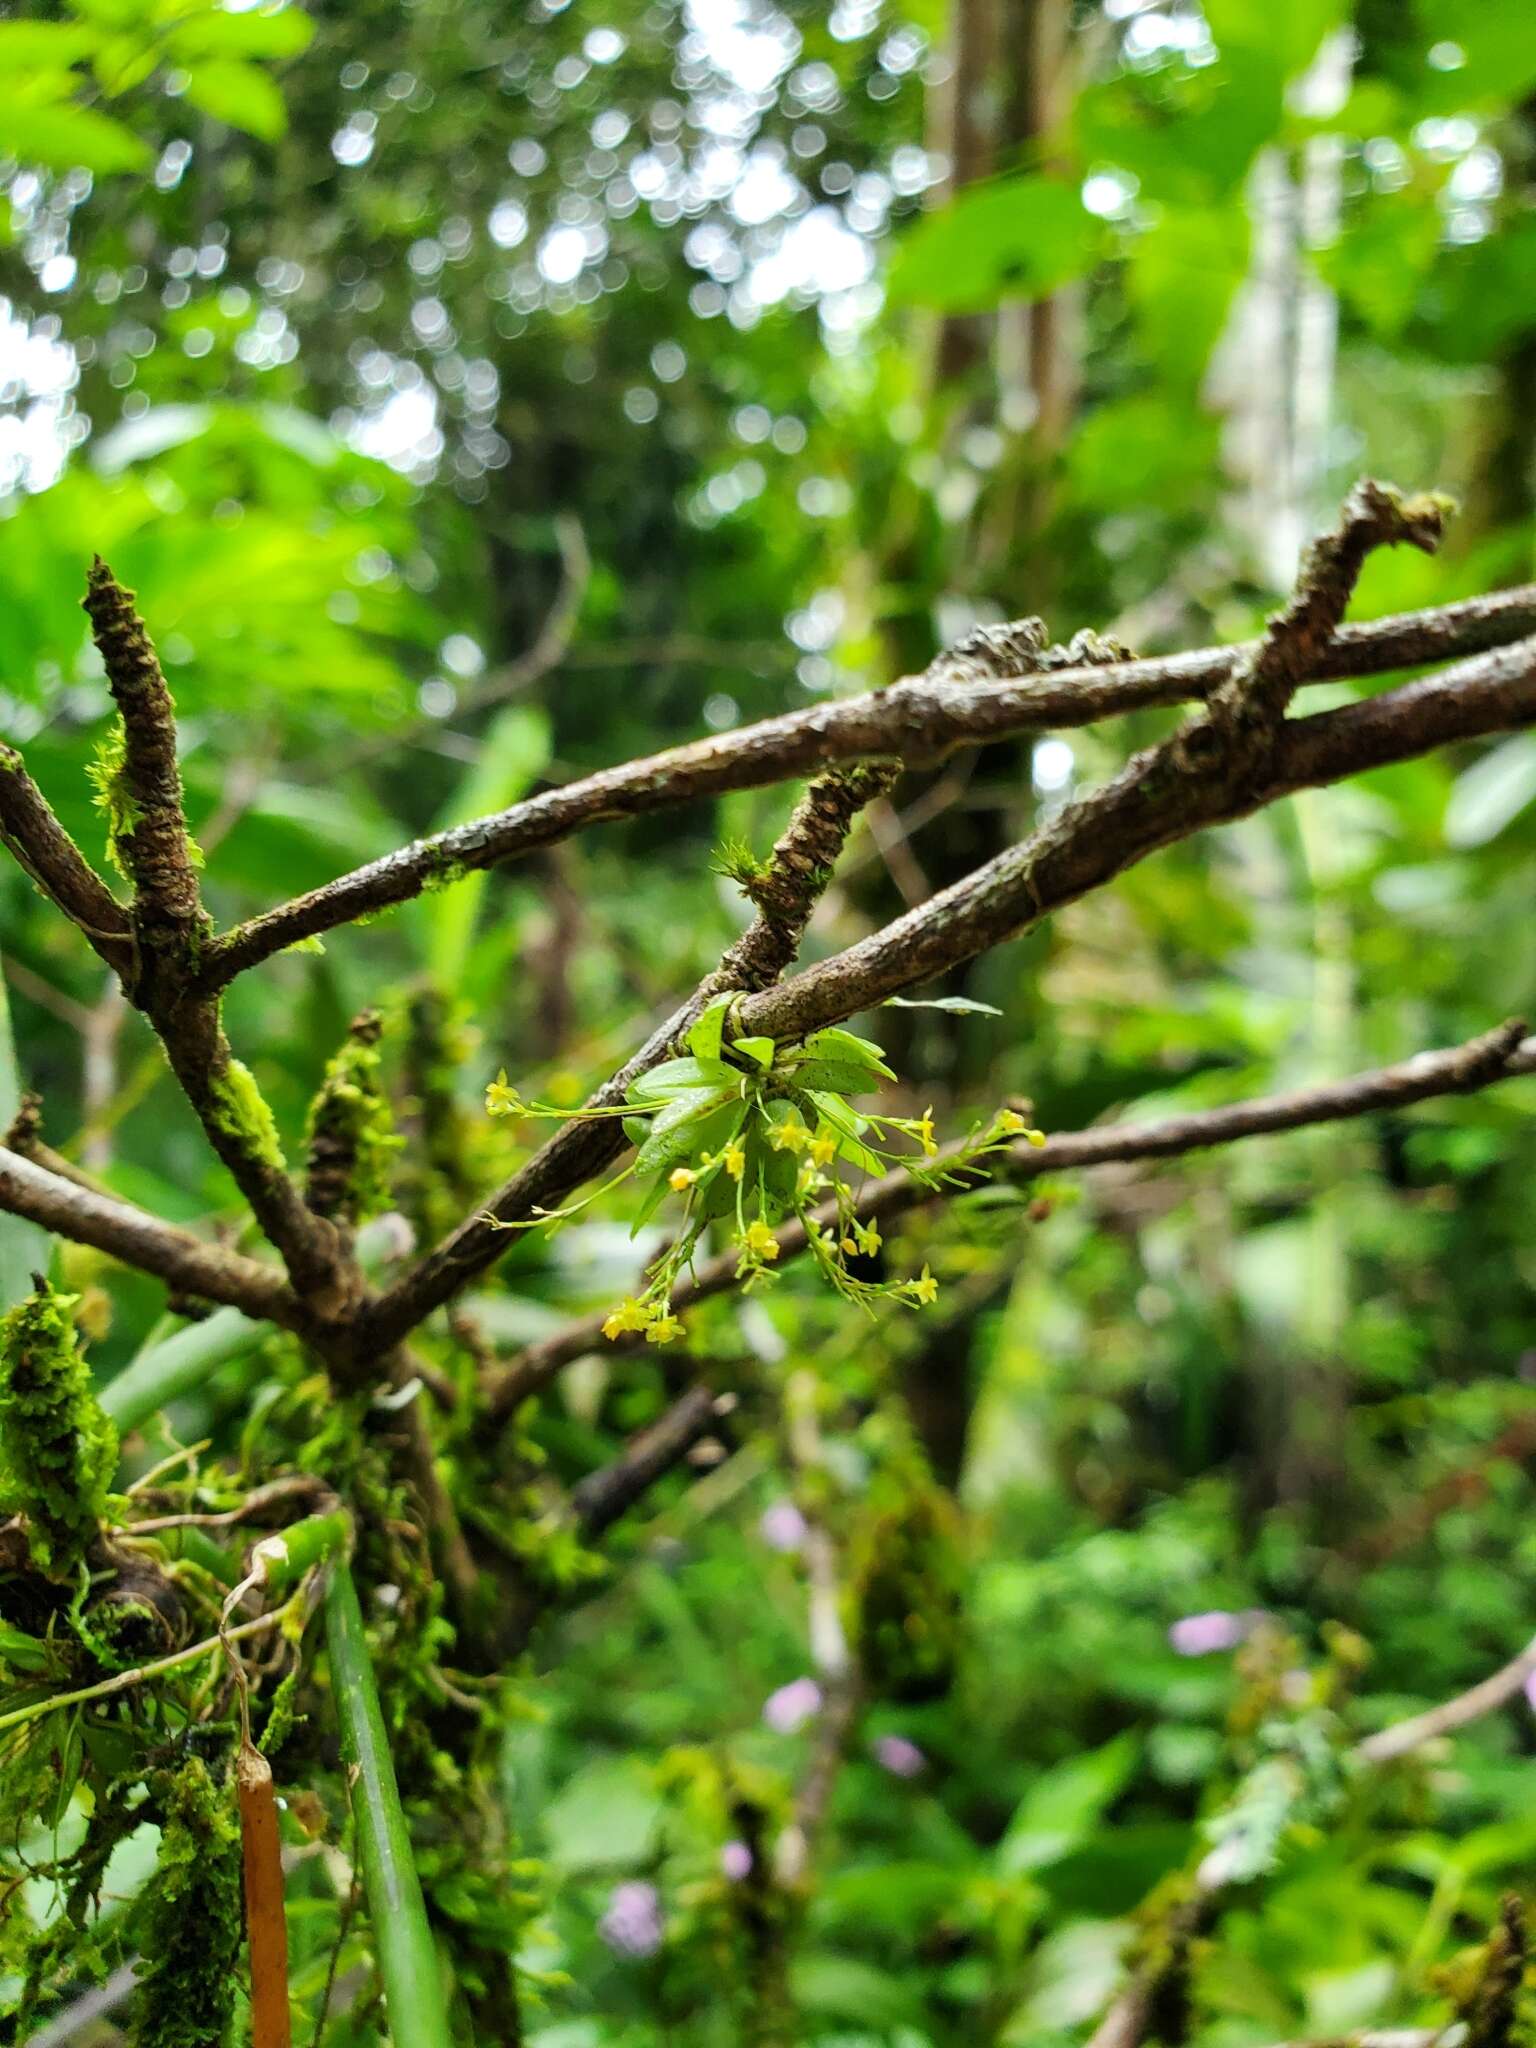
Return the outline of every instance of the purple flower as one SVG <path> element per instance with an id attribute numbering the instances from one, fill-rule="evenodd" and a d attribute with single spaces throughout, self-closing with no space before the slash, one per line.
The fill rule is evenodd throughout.
<path id="1" fill-rule="evenodd" d="M 910 1779 L 919 1776 L 927 1767 L 927 1758 L 920 1748 L 904 1736 L 892 1734 L 879 1737 L 872 1742 L 871 1751 L 875 1759 L 887 1772 L 899 1778 Z"/>
<path id="2" fill-rule="evenodd" d="M 723 1846 L 720 1856 L 720 1867 L 725 1877 L 733 1882 L 740 1882 L 749 1876 L 754 1866 L 754 1858 L 750 1848 L 744 1841 L 732 1840 Z"/>
<path id="3" fill-rule="evenodd" d="M 607 1908 L 598 1924 L 598 1935 L 614 1953 L 637 1959 L 653 1956 L 662 1943 L 664 1928 L 659 1895 L 654 1885 L 638 1880 L 619 1884 L 611 1894 Z"/>
<path id="4" fill-rule="evenodd" d="M 1232 1649 L 1242 1642 L 1251 1631 L 1253 1620 L 1251 1616 L 1217 1610 L 1182 1617 L 1168 1629 L 1168 1640 L 1175 1652 L 1183 1656 L 1198 1656 Z"/>
<path id="5" fill-rule="evenodd" d="M 812 1677 L 803 1676 L 781 1687 L 768 1697 L 762 1709 L 762 1718 L 769 1728 L 780 1734 L 794 1735 L 821 1710 L 822 1690 Z"/>
<path id="6" fill-rule="evenodd" d="M 770 1504 L 759 1518 L 759 1532 L 763 1540 L 774 1550 L 787 1554 L 797 1554 L 802 1549 L 807 1530 L 805 1518 L 798 1507 L 789 1499 L 779 1499 Z"/>

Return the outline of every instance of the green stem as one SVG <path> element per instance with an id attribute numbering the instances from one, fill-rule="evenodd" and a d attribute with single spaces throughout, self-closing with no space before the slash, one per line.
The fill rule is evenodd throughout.
<path id="1" fill-rule="evenodd" d="M 326 1591 L 325 1616 L 332 1682 L 345 1760 L 357 1769 L 354 1804 L 362 1874 L 393 2048 L 452 2048 L 439 1963 L 416 1870 L 389 1749 L 360 1607 L 350 1570 L 338 1562 Z"/>
<path id="2" fill-rule="evenodd" d="M 79 1704 L 115 1694 L 222 1649 L 225 1645 L 279 1627 L 287 1613 L 287 1605 L 229 1630 L 223 1638 L 214 1636 L 167 1656 L 83 1688 L 52 1694 L 0 1715 L 0 1732 L 18 1726 L 67 1706 Z"/>

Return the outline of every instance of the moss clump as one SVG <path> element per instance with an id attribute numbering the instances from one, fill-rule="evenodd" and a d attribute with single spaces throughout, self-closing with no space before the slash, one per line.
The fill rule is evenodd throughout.
<path id="1" fill-rule="evenodd" d="M 96 1401 L 69 1312 L 76 1297 L 57 1294 L 40 1278 L 35 1292 L 7 1315 L 0 1327 L 0 1511 L 23 1514 L 31 1563 L 56 1580 L 73 1579 L 99 1528 L 117 1455 L 117 1432 Z"/>
<path id="2" fill-rule="evenodd" d="M 274 1172 L 286 1172 L 286 1163 L 273 1115 L 248 1068 L 238 1059 L 230 1058 L 221 1072 L 214 1076 L 210 1085 L 212 1107 L 211 1122 L 214 1128 L 249 1150 Z"/>
<path id="3" fill-rule="evenodd" d="M 151 1782 L 162 1824 L 162 1837 L 148 1904 L 139 1933 L 142 1957 L 133 2038 L 137 2048 L 223 2048 L 229 2037 L 237 1992 L 236 1964 L 242 1936 L 240 1833 L 232 1795 L 216 1785 L 203 1761 L 196 1757 Z"/>
<path id="4" fill-rule="evenodd" d="M 126 736 L 121 718 L 116 718 L 98 744 L 86 772 L 95 792 L 94 803 L 105 819 L 107 831 L 107 854 L 112 866 L 124 880 L 132 880 L 121 845 L 136 831 L 141 812 L 128 792 L 126 781 Z"/>
<path id="5" fill-rule="evenodd" d="M 390 1107 L 381 1085 L 381 1020 L 377 1012 L 367 1011 L 354 1020 L 345 1043 L 329 1062 L 321 1088 L 311 1106 L 308 1131 L 309 1163 L 307 1198 L 315 1213 L 353 1224 L 388 1207 L 392 1198 L 391 1165 L 402 1141 L 393 1133 Z"/>

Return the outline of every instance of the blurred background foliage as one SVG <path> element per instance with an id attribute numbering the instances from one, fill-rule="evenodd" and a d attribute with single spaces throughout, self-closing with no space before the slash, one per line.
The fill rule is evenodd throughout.
<path id="1" fill-rule="evenodd" d="M 1040 611 L 1059 640 L 1088 625 L 1151 651 L 1251 633 L 1344 487 L 1361 472 L 1455 491 L 1463 506 L 1445 557 L 1377 556 L 1357 616 L 1438 601 L 1531 576 L 1536 425 L 1536 17 L 1526 0 L 782 0 L 426 0 L 224 8 L 194 0 L 72 0 L 0 21 L 0 723 L 88 851 L 105 850 L 85 774 L 109 707 L 78 603 L 93 550 L 137 590 L 175 690 L 210 906 L 229 921 L 443 823 L 624 757 L 910 673 L 972 623 Z M 763 1704 L 810 1670 L 804 1578 L 775 1414 L 786 1373 L 812 1369 L 849 1528 L 870 1484 L 869 1418 L 899 1395 L 939 1480 L 959 1495 L 957 1669 L 942 1698 L 875 1700 L 835 1793 L 814 1891 L 783 1961 L 796 2038 L 846 2048 L 1071 2041 L 1109 1996 L 1144 1894 L 1187 1859 L 1240 1751 L 1226 1720 L 1245 1684 L 1229 1648 L 1191 1655 L 1181 1617 L 1272 1615 L 1295 1662 L 1338 1660 L 1337 1623 L 1368 1644 L 1346 1714 L 1363 1729 L 1472 1682 L 1528 1639 L 1536 1616 L 1536 1196 L 1528 1082 L 1478 1097 L 1062 1190 L 1047 1215 L 971 1200 L 904 1226 L 903 1271 L 929 1260 L 945 1291 L 932 1319 L 863 1328 L 802 1278 L 702 1319 L 707 1348 L 745 1360 L 746 1446 L 626 1534 L 614 1577 L 540 1638 L 502 1776 L 509 1813 L 542 1872 L 525 1961 L 553 1978 L 529 2024 L 541 2048 L 751 2039 L 717 1975 L 744 1923 L 721 1852 L 743 1825 L 724 1783 L 793 1784 L 815 1729 Z M 953 1125 L 1019 1091 L 1049 1129 L 1219 1102 L 1404 1056 L 1536 1009 L 1536 736 L 1370 775 L 1173 850 L 952 983 L 1000 1017 L 892 1011 L 872 1023 L 921 1107 Z M 786 800 L 772 791 L 596 832 L 244 978 L 229 1023 L 290 1138 L 351 1013 L 382 1000 L 401 1094 L 416 1102 L 404 1008 L 427 976 L 456 1009 L 470 1198 L 507 1168 L 513 1139 L 476 1117 L 491 1072 L 572 1101 L 718 958 L 746 911 L 710 860 L 723 838 L 770 842 Z M 1438 1967 L 1484 1929 L 1501 1888 L 1532 1892 L 1532 1719 L 1523 1701 L 1322 1830 L 1298 1829 L 1195 1954 L 1188 2038 L 1218 2048 L 1444 2015 Z M 0 875 L 6 972 L 25 1079 L 44 1094 L 49 1138 L 119 1190 L 179 1221 L 237 1213 L 147 1035 L 14 868 Z M 830 951 L 989 856 L 1166 726 L 1151 713 L 1110 729 L 957 757 L 874 807 L 810 934 Z M 636 1261 L 618 1210 L 513 1246 L 475 1313 L 506 1348 L 627 1286 Z M 532 1426 L 556 1473 L 574 1478 L 660 1409 L 665 1371 L 650 1359 L 576 1366 Z M 128 1359 L 161 1311 L 149 1285 L 70 1252 L 72 1278 L 99 1291 L 99 1371 Z M 319 1982 L 338 1909 L 318 1881 L 295 1951 Z M 239 1376 L 174 1419 L 187 1440 L 232 1427 Z M 441 1227 L 454 1191 L 402 1180 L 402 1206 Z"/>

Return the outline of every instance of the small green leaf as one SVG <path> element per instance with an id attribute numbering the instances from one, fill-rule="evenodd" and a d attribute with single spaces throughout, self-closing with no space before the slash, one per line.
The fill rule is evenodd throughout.
<path id="1" fill-rule="evenodd" d="M 754 1035 L 732 1041 L 731 1050 L 752 1060 L 765 1071 L 772 1066 L 777 1043 L 773 1038 L 763 1035 Z"/>
<path id="2" fill-rule="evenodd" d="M 915 1010 L 926 1009 L 959 1015 L 978 1014 L 1000 1017 L 1005 1013 L 997 1006 L 976 1000 L 955 996 L 931 999 L 910 999 L 894 996 L 887 999 L 884 1006 Z"/>
<path id="3" fill-rule="evenodd" d="M 814 1056 L 858 1063 L 886 1079 L 895 1080 L 896 1074 L 885 1062 L 883 1048 L 878 1044 L 839 1027 L 828 1027 L 809 1036 L 804 1042 L 803 1050 Z"/>
<path id="4" fill-rule="evenodd" d="M 633 1101 L 663 1098 L 681 1091 L 705 1086 L 717 1088 L 733 1084 L 738 1076 L 719 1058 L 686 1056 L 664 1062 L 637 1078 L 630 1086 L 629 1098 Z"/>
<path id="5" fill-rule="evenodd" d="M 700 1059 L 714 1059 L 720 1056 L 725 1018 L 736 996 L 729 992 L 714 999 L 690 1028 L 687 1041 L 691 1051 Z"/>
<path id="6" fill-rule="evenodd" d="M 1002 1876 L 1016 1876 L 1047 1867 L 1076 1847 L 1098 1823 L 1135 1771 L 1140 1747 L 1134 1735 L 1126 1733 L 1097 1750 L 1071 1759 L 1042 1774 L 1021 1800 L 996 1851 L 997 1869 Z"/>
<path id="7" fill-rule="evenodd" d="M 0 1666 L 19 1672 L 36 1672 L 46 1669 L 50 1660 L 49 1646 L 44 1641 L 0 1620 Z"/>

